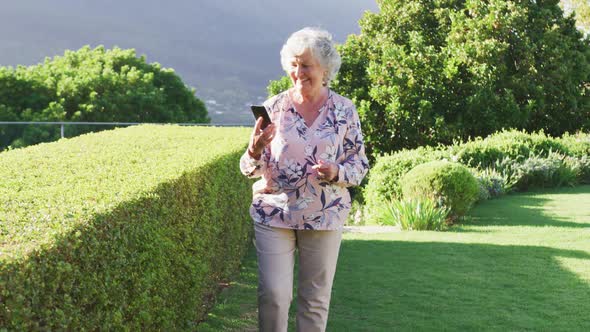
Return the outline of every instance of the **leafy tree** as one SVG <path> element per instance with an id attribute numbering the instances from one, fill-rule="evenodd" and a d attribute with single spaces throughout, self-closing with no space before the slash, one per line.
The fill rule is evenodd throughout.
<path id="1" fill-rule="evenodd" d="M 564 9 L 566 13 L 574 12 L 578 27 L 580 27 L 586 34 L 590 33 L 590 2 L 587 0 L 562 0 L 561 5 Z"/>
<path id="2" fill-rule="evenodd" d="M 195 97 L 194 90 L 187 87 L 173 70 L 161 68 L 159 64 L 148 64 L 143 56 L 138 58 L 133 49 L 124 50 L 117 48 L 107 50 L 101 46 L 94 49 L 86 46 L 77 51 L 66 51 L 64 55 L 51 59 L 47 58 L 44 63 L 28 67 L 20 66 L 15 69 L 0 66 L 0 121 L 77 121 L 100 122 L 189 122 L 200 123 L 209 121 L 204 103 Z M 2 137 L 0 148 L 10 145 L 17 147 L 59 138 L 59 128 L 31 126 L 18 128 L 3 126 L 0 130 Z M 98 129 L 94 126 L 67 127 L 69 136 Z"/>
<path id="3" fill-rule="evenodd" d="M 269 85 L 267 86 L 267 90 L 269 94 L 269 98 L 270 97 L 288 89 L 292 86 L 292 82 L 289 76 L 285 75 L 278 79 L 273 81 L 270 81 Z"/>
<path id="4" fill-rule="evenodd" d="M 590 44 L 576 28 L 573 18 L 565 18 L 557 0 L 539 1 L 471 0 L 379 0 L 380 13 L 367 12 L 360 21 L 361 34 L 350 36 L 340 48 L 343 64 L 334 86 L 335 90 L 352 98 L 357 103 L 369 151 L 375 154 L 424 145 L 433 145 L 476 136 L 486 136 L 504 127 L 540 131 L 554 135 L 590 128 Z"/>

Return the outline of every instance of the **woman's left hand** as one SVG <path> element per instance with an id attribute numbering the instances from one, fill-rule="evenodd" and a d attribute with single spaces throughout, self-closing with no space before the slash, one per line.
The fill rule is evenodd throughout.
<path id="1" fill-rule="evenodd" d="M 333 162 L 329 161 L 318 160 L 318 164 L 311 166 L 313 167 L 311 168 L 316 170 L 318 174 L 318 178 L 324 180 L 328 181 L 332 181 L 338 174 L 339 169 L 337 164 Z"/>

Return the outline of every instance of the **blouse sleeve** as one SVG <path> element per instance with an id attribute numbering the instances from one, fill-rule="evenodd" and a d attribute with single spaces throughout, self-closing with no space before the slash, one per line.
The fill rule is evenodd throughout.
<path id="1" fill-rule="evenodd" d="M 369 168 L 368 160 L 365 154 L 365 150 L 359 117 L 357 112 L 353 105 L 350 118 L 348 120 L 348 126 L 344 138 L 343 146 L 344 152 L 344 159 L 338 163 L 339 170 L 337 177 L 334 182 L 335 184 L 345 186 L 354 186 L 359 185 L 366 174 Z"/>
<path id="2" fill-rule="evenodd" d="M 265 148 L 262 154 L 260 159 L 256 159 L 251 157 L 247 149 L 240 159 L 240 169 L 242 173 L 249 178 L 256 178 L 262 176 L 266 168 L 266 160 L 268 159 L 267 154 L 267 148 Z"/>

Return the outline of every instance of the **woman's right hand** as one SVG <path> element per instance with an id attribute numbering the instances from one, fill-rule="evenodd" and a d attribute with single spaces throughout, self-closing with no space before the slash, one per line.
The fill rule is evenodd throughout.
<path id="1" fill-rule="evenodd" d="M 256 122 L 251 137 L 248 149 L 248 152 L 251 157 L 255 159 L 260 159 L 262 153 L 264 149 L 264 147 L 270 143 L 274 137 L 276 132 L 274 123 L 269 124 L 266 128 L 262 129 L 261 128 L 263 122 L 263 118 L 259 117 Z"/>

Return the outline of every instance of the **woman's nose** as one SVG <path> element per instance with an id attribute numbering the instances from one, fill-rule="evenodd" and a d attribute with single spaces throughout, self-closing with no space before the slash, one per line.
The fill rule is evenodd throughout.
<path id="1" fill-rule="evenodd" d="M 301 66 L 296 66 L 295 71 L 296 76 L 300 76 L 302 72 L 302 70 Z"/>

